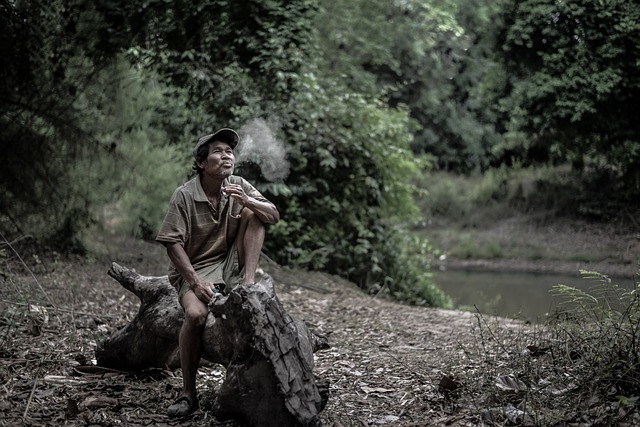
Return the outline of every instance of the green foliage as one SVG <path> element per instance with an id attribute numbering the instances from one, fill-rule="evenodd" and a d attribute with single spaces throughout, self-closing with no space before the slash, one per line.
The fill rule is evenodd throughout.
<path id="1" fill-rule="evenodd" d="M 134 69 L 125 61 L 119 61 L 96 76 L 96 80 L 79 95 L 77 102 L 85 131 L 109 149 L 109 155 L 97 156 L 92 153 L 78 160 L 68 172 L 74 187 L 68 190 L 68 194 L 85 194 L 94 216 L 107 223 L 107 229 L 149 239 L 153 238 L 163 218 L 169 198 L 176 187 L 186 180 L 192 160 L 188 150 L 192 145 L 190 120 L 198 114 L 196 109 L 191 110 L 192 116 L 188 117 L 181 108 L 186 99 L 184 91 L 164 84 L 160 77 L 151 72 Z M 170 130 L 180 128 L 182 133 L 176 141 L 171 139 Z"/>
<path id="2" fill-rule="evenodd" d="M 640 93 L 640 82 L 637 71 L 640 54 L 640 6 L 636 2 L 591 0 L 579 3 L 548 0 L 509 1 L 504 8 L 496 53 L 501 53 L 501 62 L 505 69 L 503 79 L 497 81 L 502 100 L 493 105 L 487 104 L 488 108 L 496 107 L 507 132 L 513 136 L 525 131 L 524 138 L 517 137 L 512 154 L 522 159 L 537 161 L 552 159 L 566 159 L 581 167 L 585 165 L 605 169 L 614 177 L 623 177 L 637 195 L 640 158 L 640 128 L 637 120 L 640 110 L 636 101 Z"/>
<path id="3" fill-rule="evenodd" d="M 94 6 L 80 0 L 70 2 L 28 3 L 28 7 L 10 7 L 10 23 L 25 34 L 7 58 L 30 53 L 9 70 L 15 84 L 34 88 L 2 113 L 3 124 L 10 124 L 2 135 L 3 146 L 16 166 L 2 183 L 11 191 L 2 199 L 5 224 L 14 224 L 13 234 L 28 230 L 38 237 L 76 245 L 84 229 L 94 224 L 148 238 L 153 236 L 173 189 L 188 177 L 193 140 L 217 126 L 239 126 L 258 117 L 275 117 L 282 123 L 281 136 L 287 142 L 292 169 L 286 183 L 267 183 L 248 166 L 247 175 L 282 209 L 283 221 L 271 229 L 265 250 L 280 261 L 340 273 L 366 287 L 383 286 L 394 294 L 420 304 L 440 304 L 446 300 L 432 285 L 427 270 L 405 246 L 415 248 L 401 222 L 412 222 L 417 212 L 409 179 L 420 165 L 409 150 L 411 122 L 405 108 L 390 108 L 376 96 L 358 94 L 331 77 L 320 77 L 312 23 L 317 7 L 314 1 L 275 2 L 268 0 L 237 2 L 214 0 L 196 3 L 149 1 L 124 4 L 109 1 Z M 25 164 L 34 168 L 27 192 L 16 177 Z M 43 195 L 51 194 L 47 209 L 37 213 Z M 56 217 L 53 230 L 43 219 Z M 59 22 L 60 26 L 44 26 L 41 22 Z M 9 84 L 4 95 L 11 96 Z M 20 66 L 29 72 L 20 75 Z"/>
<path id="4" fill-rule="evenodd" d="M 226 0 L 209 0 L 199 3 L 154 1 L 140 4 L 145 13 L 128 15 L 130 28 L 141 27 L 147 31 L 153 31 L 156 37 L 135 37 L 129 51 L 145 66 L 152 66 L 173 80 L 175 85 L 189 89 L 192 105 L 203 104 L 214 123 L 230 124 L 238 118 L 233 110 L 249 106 L 256 109 L 273 109 L 286 100 L 296 84 L 299 70 L 308 60 L 305 50 L 311 44 L 310 20 L 316 6 L 314 1 L 298 0 L 291 2 L 277 2 L 269 0 L 252 0 L 240 2 L 230 2 Z M 212 125 L 207 122 L 205 132 Z"/>
<path id="5" fill-rule="evenodd" d="M 74 156 L 74 147 L 69 144 L 53 145 L 57 138 L 77 137 L 79 133 L 68 109 L 57 96 L 61 92 L 75 90 L 75 84 L 60 71 L 62 62 L 69 57 L 52 45 L 51 40 L 57 29 L 48 27 L 36 32 L 31 22 L 25 23 L 23 16 L 12 5 L 2 4 L 2 20 L 11 31 L 2 31 L 1 54 L 10 61 L 3 61 L 0 91 L 0 178 L 0 224 L 9 238 L 22 229 L 31 231 L 33 226 L 39 225 L 38 230 L 45 228 L 39 216 L 42 212 L 57 226 L 69 223 L 59 211 L 51 208 L 55 200 L 64 200 L 64 195 L 58 191 L 56 184 L 60 176 L 64 174 L 64 164 L 67 156 Z M 34 13 L 33 22 L 43 18 L 39 13 Z M 42 14 L 57 12 L 43 7 Z M 41 46 L 49 51 L 37 50 L 34 46 Z M 58 20 L 62 16 L 53 16 Z"/>
<path id="6" fill-rule="evenodd" d="M 640 283 L 636 282 L 635 286 L 631 289 L 612 283 L 610 278 L 600 273 L 582 270 L 581 275 L 596 284 L 589 293 L 564 285 L 556 285 L 552 291 L 566 300 L 552 322 L 557 341 L 562 343 L 555 354 L 555 363 L 563 365 L 579 390 L 596 395 L 607 401 L 629 402 L 637 400 L 640 394 Z"/>
<path id="7" fill-rule="evenodd" d="M 484 174 L 476 173 L 467 176 L 463 176 L 447 172 L 432 172 L 420 178 L 425 182 L 420 184 L 430 189 L 420 202 L 423 214 L 428 218 L 439 217 L 468 224 L 479 218 L 473 212 L 486 211 L 495 206 L 504 211 L 505 216 L 509 212 L 503 208 L 513 202 L 514 188 L 527 178 L 526 174 L 536 173 L 532 170 L 526 171 L 503 168 L 489 169 Z"/>
<path id="8" fill-rule="evenodd" d="M 480 38 L 485 28 L 490 29 L 492 15 L 497 9 L 496 2 L 447 1 L 431 2 L 412 1 L 393 3 L 382 0 L 368 1 L 335 1 L 322 7 L 316 24 L 320 34 L 320 46 L 324 53 L 325 62 L 324 67 L 328 72 L 344 75 L 347 83 L 352 90 L 373 94 L 385 93 L 390 106 L 405 105 L 414 121 L 412 132 L 414 137 L 411 147 L 415 153 L 428 153 L 437 157 L 438 166 L 448 170 L 467 171 L 487 167 L 491 159 L 491 145 L 499 141 L 491 121 L 480 122 L 481 117 L 485 119 L 475 87 L 489 68 L 488 43 Z"/>
<path id="9" fill-rule="evenodd" d="M 536 214 L 605 221 L 618 218 L 621 223 L 629 222 L 628 216 L 633 215 L 635 203 L 629 194 L 624 194 L 620 182 L 602 176 L 598 170 L 576 171 L 567 164 L 554 166 L 550 165 L 500 167 L 489 169 L 483 173 L 473 173 L 466 176 L 440 171 L 432 171 L 419 178 L 416 185 L 429 189 L 418 201 L 419 206 L 426 219 L 444 219 L 466 226 L 491 223 L 518 214 Z M 598 195 L 605 192 L 606 196 Z"/>
<path id="10" fill-rule="evenodd" d="M 409 150 L 410 136 L 407 130 L 409 119 L 405 111 L 388 109 L 384 104 L 319 80 L 313 73 L 301 75 L 302 86 L 293 101 L 295 109 L 282 113 L 283 127 L 289 141 L 294 141 L 289 154 L 291 170 L 287 183 L 291 196 L 276 198 L 276 202 L 283 213 L 281 222 L 269 230 L 268 251 L 281 263 L 329 271 L 350 279 L 365 288 L 378 289 L 385 285 L 392 293 L 422 304 L 438 304 L 447 300 L 433 288 L 430 277 L 418 268 L 411 266 L 410 255 L 398 256 L 410 242 L 403 234 L 407 230 L 397 225 L 402 221 L 414 221 L 417 212 L 413 199 L 414 188 L 408 183 L 420 164 Z"/>
<path id="11" fill-rule="evenodd" d="M 452 299 L 435 285 L 431 274 L 429 261 L 436 251 L 427 240 L 407 231 L 406 225 L 391 230 L 388 247 L 388 258 L 394 261 L 387 272 L 387 284 L 389 292 L 395 299 L 416 305 L 436 307 L 452 307 Z M 378 292 L 388 290 L 377 285 L 371 288 L 371 292 Z"/>
<path id="12" fill-rule="evenodd" d="M 167 89 L 154 75 L 131 69 L 123 62 L 98 70 L 88 80 L 84 74 L 94 66 L 85 56 L 69 58 L 69 65 L 65 72 L 69 80 L 86 78 L 82 88 L 78 88 L 68 110 L 73 112 L 72 123 L 53 123 L 38 119 L 40 112 L 22 111 L 18 117 L 37 145 L 24 141 L 24 131 L 10 127 L 5 130 L 20 135 L 18 140 L 9 141 L 7 160 L 13 159 L 15 164 L 4 171 L 19 174 L 22 165 L 31 163 L 32 170 L 26 170 L 33 186 L 27 190 L 16 185 L 13 178 L 7 178 L 6 214 L 20 219 L 13 222 L 16 226 L 27 230 L 35 236 L 67 251 L 82 251 L 82 244 L 79 239 L 84 229 L 98 221 L 103 213 L 103 208 L 108 206 L 110 225 L 148 239 L 158 227 L 171 192 L 184 177 L 184 170 L 188 160 L 182 155 L 182 162 L 175 161 L 181 157 L 164 130 L 181 119 L 170 106 L 177 107 L 184 101 L 177 91 Z M 73 126 L 73 133 L 64 133 L 67 126 Z M 188 131 L 183 118 L 182 132 Z M 114 217 L 113 206 L 117 206 L 118 214 Z M 40 158 L 46 154 L 46 163 Z"/>
<path id="13" fill-rule="evenodd" d="M 311 2 L 301 1 L 286 6 L 272 2 L 257 1 L 225 7 L 221 17 L 230 21 L 198 35 L 199 44 L 191 44 L 190 39 L 180 35 L 194 60 L 185 57 L 179 51 L 147 45 L 133 52 L 141 62 L 155 64 L 174 75 L 184 67 L 198 78 L 188 83 L 191 97 L 202 102 L 218 123 L 240 125 L 258 117 L 276 117 L 282 125 L 281 135 L 288 143 L 291 171 L 285 184 L 265 183 L 247 167 L 247 176 L 274 200 L 282 213 L 282 222 L 270 228 L 265 251 L 279 262 L 338 273 L 366 287 L 391 282 L 390 290 L 419 285 L 426 286 L 424 295 L 412 299 L 432 303 L 443 301 L 444 297 L 434 297 L 430 278 L 415 269 L 413 276 L 401 271 L 410 267 L 406 259 L 398 259 L 398 242 L 392 238 L 398 230 L 395 225 L 399 220 L 412 221 L 417 213 L 408 179 L 416 170 L 418 163 L 408 150 L 411 136 L 408 131 L 410 122 L 404 109 L 390 109 L 377 98 L 359 95 L 330 78 L 320 78 L 312 58 L 315 52 L 311 37 L 310 25 L 314 7 Z M 230 62 L 224 67 L 201 65 Z M 166 56 L 166 61 L 156 56 L 160 52 Z M 197 14 L 212 12 L 206 8 Z"/>

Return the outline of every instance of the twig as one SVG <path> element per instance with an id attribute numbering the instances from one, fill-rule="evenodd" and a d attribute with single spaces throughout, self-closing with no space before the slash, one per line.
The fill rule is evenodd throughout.
<path id="1" fill-rule="evenodd" d="M 21 240 L 32 238 L 34 237 L 28 234 L 26 234 L 18 237 L 11 242 L 7 242 L 5 238 L 5 243 L 1 242 L 0 241 L 0 246 L 4 246 L 5 245 L 11 247 L 11 243 L 12 244 L 22 241 Z"/>
<path id="2" fill-rule="evenodd" d="M 420 373 L 415 371 L 408 366 L 402 361 L 390 352 L 388 351 L 384 348 L 384 344 L 377 342 L 376 343 L 381 350 L 387 354 L 406 369 L 410 372 L 421 377 L 425 379 L 427 378 L 426 376 Z"/>
<path id="3" fill-rule="evenodd" d="M 634 225 L 637 230 L 640 230 L 640 225 L 636 221 L 633 216 L 628 210 L 627 212 L 627 216 L 628 214 L 629 218 Z"/>
<path id="4" fill-rule="evenodd" d="M 476 305 L 474 305 L 474 307 L 478 313 L 478 317 L 483 320 L 482 321 L 486 327 L 488 331 L 494 340 L 498 343 L 500 347 L 505 353 L 510 354 L 510 353 L 504 345 L 498 339 L 493 332 L 491 328 L 486 321 L 484 317 Z"/>
<path id="5" fill-rule="evenodd" d="M 378 295 L 384 291 L 384 290 L 388 288 L 388 281 L 385 281 L 384 285 L 378 290 L 374 296 L 374 299 L 377 299 Z"/>
<path id="6" fill-rule="evenodd" d="M 267 263 L 275 266 L 280 268 L 281 266 L 275 261 L 268 256 L 263 252 L 261 251 L 260 255 L 261 259 L 264 259 Z"/>
<path id="7" fill-rule="evenodd" d="M 34 395 L 38 380 L 38 376 L 34 379 L 34 383 L 28 400 L 26 406 L 25 410 L 23 414 L 23 421 L 26 425 L 26 420 L 29 409 Z"/>

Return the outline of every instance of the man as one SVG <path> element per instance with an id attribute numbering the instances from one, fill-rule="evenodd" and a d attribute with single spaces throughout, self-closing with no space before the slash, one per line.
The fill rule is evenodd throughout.
<path id="1" fill-rule="evenodd" d="M 172 265 L 168 280 L 176 287 L 185 315 L 179 337 L 179 348 L 183 379 L 183 389 L 180 398 L 168 408 L 167 413 L 170 417 L 184 417 L 199 409 L 196 387 L 196 375 L 202 351 L 202 334 L 208 312 L 208 304 L 214 295 L 226 286 L 230 287 L 238 283 L 253 284 L 265 235 L 265 224 L 276 224 L 279 220 L 279 213 L 276 207 L 243 178 L 233 175 L 235 162 L 234 151 L 239 139 L 238 134 L 232 129 L 224 128 L 199 139 L 193 151 L 195 158 L 193 168 L 197 173 L 196 177 L 179 187 L 172 196 L 168 211 L 156 239 L 165 246 Z"/>

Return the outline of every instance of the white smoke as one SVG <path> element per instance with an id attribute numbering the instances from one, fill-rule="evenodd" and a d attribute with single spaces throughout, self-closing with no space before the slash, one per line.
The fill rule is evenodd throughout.
<path id="1" fill-rule="evenodd" d="M 268 181 L 275 182 L 281 182 L 288 176 L 290 165 L 287 159 L 287 152 L 284 143 L 276 138 L 276 133 L 280 127 L 278 121 L 273 119 L 265 120 L 261 118 L 257 118 L 252 120 L 241 127 L 238 131 L 240 137 L 240 141 L 236 150 L 236 161 L 238 164 L 249 161 L 257 164 L 260 168 L 262 174 Z"/>

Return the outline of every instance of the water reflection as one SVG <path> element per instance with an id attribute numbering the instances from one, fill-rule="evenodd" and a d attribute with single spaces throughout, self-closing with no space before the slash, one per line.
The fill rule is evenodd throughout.
<path id="1" fill-rule="evenodd" d="M 550 293 L 551 287 L 557 284 L 563 284 L 587 291 L 593 288 L 596 282 L 582 278 L 578 273 L 571 275 L 489 272 L 458 270 L 447 270 L 434 272 L 435 280 L 439 287 L 451 297 L 454 303 L 454 308 L 476 311 L 475 307 L 484 314 L 515 318 L 519 318 L 533 322 L 541 322 L 545 320 L 547 313 L 552 313 L 562 299 Z M 630 289 L 634 286 L 633 278 L 619 279 L 613 278 L 613 282 L 618 285 Z"/>

